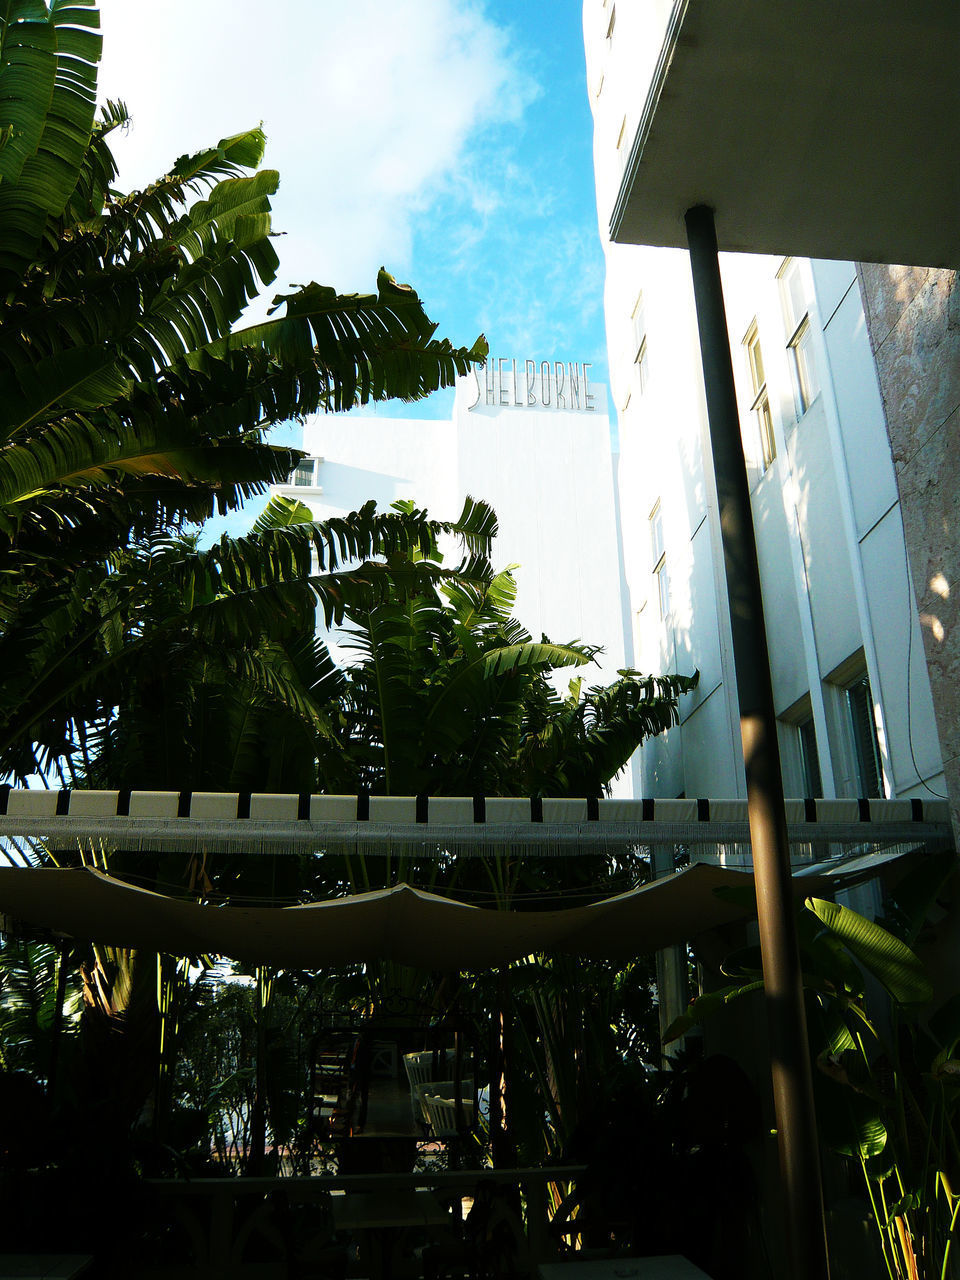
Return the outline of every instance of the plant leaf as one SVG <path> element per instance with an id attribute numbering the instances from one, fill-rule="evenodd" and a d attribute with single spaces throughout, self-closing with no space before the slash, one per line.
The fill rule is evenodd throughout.
<path id="1" fill-rule="evenodd" d="M 894 1000 L 906 1006 L 927 1003 L 932 997 L 932 985 L 925 972 L 923 962 L 907 945 L 883 928 L 847 907 L 811 897 L 805 904 L 831 933 L 842 941 L 856 958 L 885 988 Z"/>

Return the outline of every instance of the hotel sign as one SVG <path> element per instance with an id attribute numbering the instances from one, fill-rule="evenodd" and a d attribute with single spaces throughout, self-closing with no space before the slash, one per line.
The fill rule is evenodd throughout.
<path id="1" fill-rule="evenodd" d="M 472 410 L 484 407 L 508 407 L 585 412 L 596 412 L 595 395 L 590 389 L 588 372 L 593 366 L 588 363 L 526 360 L 490 356 L 483 369 L 474 368 L 471 372 L 476 396 L 467 407 Z"/>

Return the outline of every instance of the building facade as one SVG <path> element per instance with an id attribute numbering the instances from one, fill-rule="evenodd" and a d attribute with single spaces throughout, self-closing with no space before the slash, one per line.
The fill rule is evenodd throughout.
<path id="1" fill-rule="evenodd" d="M 855 263 L 727 253 L 722 259 L 724 292 L 754 516 L 786 793 L 792 796 L 944 797 L 946 790 L 941 750 L 884 403 Z M 700 686 L 685 699 L 680 727 L 644 746 L 640 767 L 642 795 L 738 796 L 744 793 L 739 717 L 722 551 L 688 254 L 680 249 L 613 243 L 606 233 L 648 97 L 674 5 L 616 6 L 613 0 L 585 0 L 584 22 L 588 82 L 594 115 L 598 209 L 607 262 L 605 303 L 613 412 L 618 413 L 623 551 L 636 664 L 647 670 L 701 670 Z"/>
<path id="2" fill-rule="evenodd" d="M 485 368 L 459 382 L 450 420 L 409 419 L 367 414 L 318 416 L 305 424 L 303 446 L 308 453 L 287 485 L 274 490 L 300 499 L 320 518 L 345 514 L 373 498 L 383 510 L 399 499 L 411 499 L 435 519 L 456 519 L 467 495 L 490 502 L 498 515 L 499 531 L 494 547 L 495 568 L 513 566 L 518 588 L 515 615 L 536 639 L 545 634 L 557 642 L 578 641 L 603 646 L 596 665 L 581 671 L 587 685 L 612 682 L 627 663 L 624 647 L 624 618 L 612 448 L 605 387 L 592 381 L 589 363 L 491 356 Z M 630 795 L 629 777 L 618 784 L 616 794 Z M 571 673 L 561 672 L 557 679 L 563 688 Z"/>

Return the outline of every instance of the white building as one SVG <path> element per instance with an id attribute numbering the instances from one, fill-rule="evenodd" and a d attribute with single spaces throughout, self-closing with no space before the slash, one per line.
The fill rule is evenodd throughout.
<path id="1" fill-rule="evenodd" d="M 905 546 L 897 479 L 855 263 L 728 253 L 722 261 L 724 291 L 754 515 L 787 795 L 921 797 L 947 794 L 921 631 Z M 613 408 L 619 416 L 621 503 L 625 561 L 637 667 L 654 671 L 701 669 L 700 686 L 684 703 L 681 727 L 644 747 L 641 766 L 643 796 L 741 796 L 744 782 L 727 596 L 688 254 L 684 250 L 612 243 L 607 232 L 615 206 L 622 207 L 631 148 L 651 110 L 650 82 L 663 83 L 665 34 L 680 8 L 665 0 L 644 6 L 585 0 L 584 19 L 588 80 L 595 120 L 595 160 L 599 217 L 607 260 L 605 301 Z"/>
<path id="2" fill-rule="evenodd" d="M 303 446 L 309 455 L 280 492 L 299 498 L 320 518 L 345 514 L 373 498 L 383 510 L 398 499 L 411 499 L 435 519 L 456 519 L 467 495 L 487 500 L 497 512 L 500 531 L 494 546 L 494 567 L 514 565 L 518 588 L 516 615 L 535 638 L 544 633 L 557 642 L 577 641 L 604 646 L 597 665 L 580 671 L 587 684 L 611 683 L 624 665 L 624 622 L 612 452 L 605 388 L 591 380 L 589 364 L 491 356 L 485 368 L 458 383 L 452 419 L 436 421 L 364 414 L 318 416 L 305 425 Z M 560 672 L 562 687 L 573 673 Z"/>

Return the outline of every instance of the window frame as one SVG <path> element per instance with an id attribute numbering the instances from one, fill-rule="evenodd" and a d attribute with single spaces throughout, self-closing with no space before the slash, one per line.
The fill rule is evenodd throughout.
<path id="1" fill-rule="evenodd" d="M 631 320 L 635 350 L 634 363 L 637 369 L 640 394 L 644 393 L 649 383 L 650 373 L 648 354 L 648 344 L 644 305 L 644 295 L 641 289 L 638 294 L 631 312 Z"/>
<path id="2" fill-rule="evenodd" d="M 297 463 L 289 482 L 294 488 L 316 488 L 316 458 L 306 458 Z M 307 469 L 309 469 L 309 478 L 307 478 Z"/>
<path id="3" fill-rule="evenodd" d="M 812 697 L 809 691 L 777 717 L 784 787 L 792 794 L 798 790 L 801 798 L 808 799 L 822 798 L 824 794 L 820 744 L 813 709 Z"/>
<path id="4" fill-rule="evenodd" d="M 876 712 L 877 705 L 867 670 L 863 670 L 841 686 L 846 728 L 852 752 L 852 758 L 859 788 L 858 798 L 885 798 L 886 791 Z M 859 706 L 854 700 L 857 694 L 865 695 Z"/>
<path id="5" fill-rule="evenodd" d="M 627 135 L 627 117 L 625 114 L 622 119 L 617 138 L 616 147 L 616 154 L 618 162 L 618 166 L 621 174 L 625 172 L 628 158 Z"/>
<path id="6" fill-rule="evenodd" d="M 753 397 L 750 408 L 757 421 L 761 450 L 762 467 L 764 472 L 768 470 L 777 456 L 777 449 L 757 321 L 755 317 L 744 336 L 743 342 Z"/>
<path id="7" fill-rule="evenodd" d="M 657 594 L 661 620 L 666 620 L 670 612 L 669 577 L 666 565 L 665 545 L 664 541 L 661 500 L 658 498 L 651 510 L 649 518 L 652 564 L 652 573 L 657 582 Z"/>
<path id="8" fill-rule="evenodd" d="M 640 393 L 644 394 L 648 386 L 650 374 L 649 367 L 647 341 L 646 336 L 644 336 L 637 350 L 634 362 L 636 366 Z"/>
<path id="9" fill-rule="evenodd" d="M 828 707 L 834 772 L 840 793 L 860 799 L 887 798 L 893 780 L 889 773 L 890 763 L 886 752 L 883 710 L 874 690 L 862 645 L 835 668 L 825 679 L 825 688 L 830 690 Z M 857 706 L 857 693 L 861 695 Z"/>
<path id="10" fill-rule="evenodd" d="M 795 407 L 798 420 L 804 416 L 820 393 L 820 385 L 812 343 L 813 335 L 809 298 L 799 260 L 787 257 L 777 272 L 787 349 L 794 389 Z"/>
<path id="11" fill-rule="evenodd" d="M 793 724 L 797 736 L 798 760 L 804 798 L 823 798 L 822 770 L 820 763 L 820 755 L 812 709 L 808 708 L 806 713 Z"/>
<path id="12" fill-rule="evenodd" d="M 807 412 L 819 392 L 819 387 L 816 376 L 816 367 L 811 347 L 812 333 L 808 312 L 787 341 L 787 348 L 790 354 L 791 367 L 794 383 L 794 388 L 800 417 Z"/>

